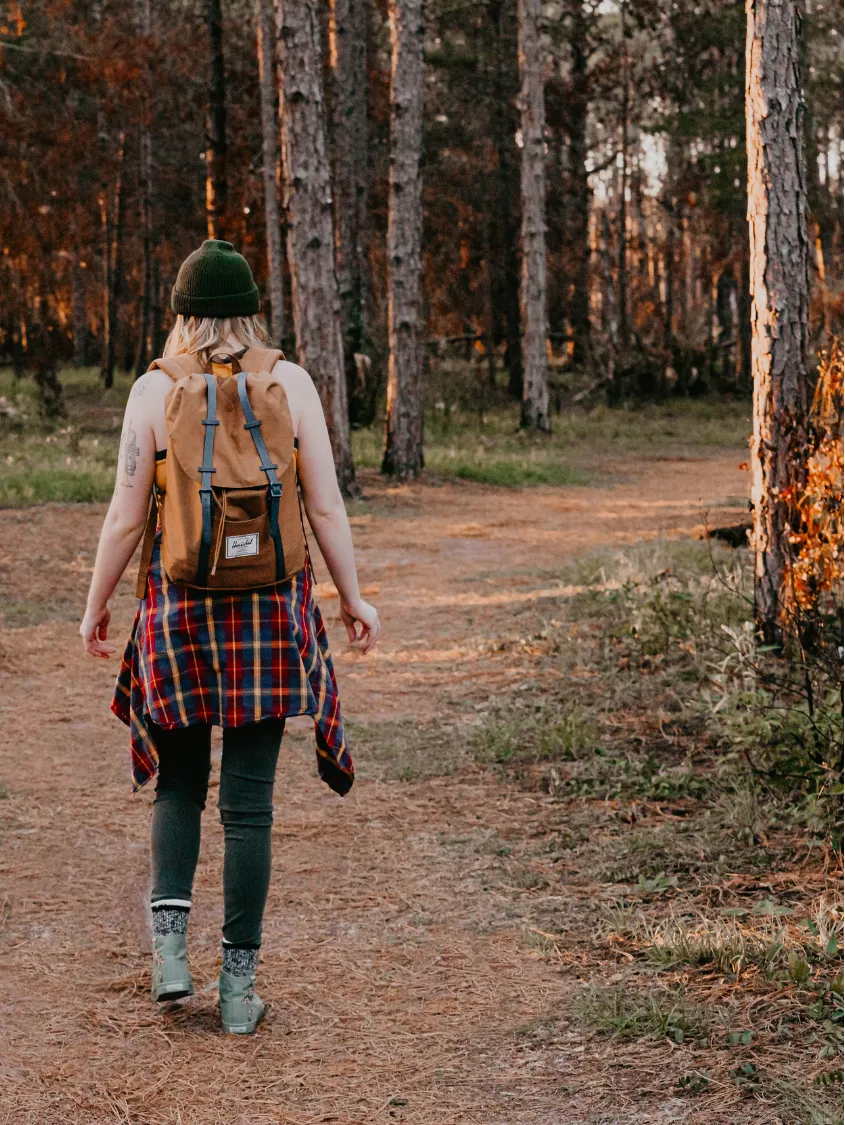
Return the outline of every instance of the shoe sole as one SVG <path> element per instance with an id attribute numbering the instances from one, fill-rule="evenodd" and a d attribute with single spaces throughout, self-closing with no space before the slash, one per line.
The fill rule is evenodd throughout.
<path id="1" fill-rule="evenodd" d="M 194 994 L 193 986 L 191 982 L 180 982 L 160 987 L 153 995 L 153 999 L 157 1002 L 172 1001 L 187 997 Z"/>

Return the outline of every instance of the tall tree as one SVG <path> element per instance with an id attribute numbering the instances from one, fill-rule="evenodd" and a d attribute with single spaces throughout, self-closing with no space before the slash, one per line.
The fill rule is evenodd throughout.
<path id="1" fill-rule="evenodd" d="M 205 0 L 205 14 L 210 46 L 210 60 L 206 136 L 206 214 L 208 238 L 213 239 L 223 238 L 223 225 L 228 193 L 227 162 L 226 86 L 223 43 L 221 0 Z"/>
<path id="2" fill-rule="evenodd" d="M 369 0 L 330 0 L 329 19 L 329 50 L 333 88 L 331 102 L 337 274 L 341 308 L 346 376 L 351 420 L 363 424 L 371 422 L 374 403 L 369 387 L 360 386 L 356 357 L 371 352 L 366 315 L 367 310 L 368 160 L 368 128 L 367 99 L 368 85 L 367 40 Z"/>
<path id="3" fill-rule="evenodd" d="M 291 276 L 292 308 L 298 361 L 312 374 L 320 394 L 330 433 L 339 484 L 348 495 L 354 478 L 350 441 L 339 300 L 334 259 L 333 207 L 326 139 L 326 114 L 322 76 L 319 14 L 311 0 L 276 0 L 276 21 L 281 87 L 280 103 L 285 201 L 288 229 L 288 257 Z"/>
<path id="4" fill-rule="evenodd" d="M 753 392 L 752 485 L 756 563 L 755 584 L 755 615 L 764 642 L 777 643 L 779 636 L 779 597 L 788 563 L 789 501 L 802 483 L 807 457 L 806 355 L 808 332 L 808 244 L 800 66 L 800 14 L 797 0 L 746 0 L 746 123 L 750 257 Z"/>
<path id="5" fill-rule="evenodd" d="M 490 109 L 492 139 L 496 154 L 496 173 L 491 192 L 491 206 L 495 208 L 496 221 L 492 224 L 491 253 L 496 255 L 496 269 L 492 284 L 492 296 L 498 320 L 497 338 L 505 342 L 504 361 L 508 374 L 508 394 L 519 401 L 523 392 L 522 356 L 520 338 L 520 300 L 519 225 L 515 206 L 518 196 L 519 173 L 515 138 L 518 121 L 516 106 L 519 78 L 516 60 L 513 5 L 500 0 L 490 0 L 487 10 L 492 38 L 492 73 Z"/>
<path id="6" fill-rule="evenodd" d="M 275 344 L 280 347 L 284 336 L 284 295 L 282 265 L 282 236 L 277 188 L 278 134 L 278 120 L 275 92 L 275 53 L 274 46 L 275 34 L 270 0 L 256 0 L 256 29 L 261 115 L 262 154 L 264 188 L 264 204 L 269 295 L 270 299 L 270 330 Z"/>
<path id="7" fill-rule="evenodd" d="M 146 370 L 152 348 L 153 224 L 153 197 L 152 124 L 150 119 L 152 103 L 152 11 L 151 0 L 138 0 L 138 21 L 144 69 L 144 80 L 147 96 L 145 113 L 140 126 L 139 149 L 139 176 L 141 192 L 141 219 L 143 266 L 142 291 L 139 314 L 138 335 L 135 370 L 135 378 L 140 377 Z"/>
<path id="8" fill-rule="evenodd" d="M 589 353 L 590 331 L 590 252 L 589 229 L 590 191 L 587 166 L 587 128 L 589 105 L 587 22 L 584 11 L 584 0 L 570 0 L 571 23 L 570 27 L 571 81 L 568 102 L 569 156 L 571 184 L 569 200 L 569 220 L 567 226 L 573 270 L 571 296 L 569 302 L 569 318 L 573 339 L 572 362 L 577 365 L 583 364 Z"/>
<path id="9" fill-rule="evenodd" d="M 621 145 L 620 160 L 620 171 L 618 251 L 617 281 L 618 287 L 618 315 L 620 344 L 623 349 L 627 346 L 628 334 L 628 265 L 627 261 L 628 229 L 627 199 L 629 187 L 628 171 L 630 110 L 630 74 L 626 0 L 622 0 L 620 7 L 620 23 L 622 43 L 622 86 L 620 120 Z"/>
<path id="10" fill-rule="evenodd" d="M 388 9 L 392 44 L 389 201 L 387 247 L 389 276 L 388 289 L 388 375 L 386 437 L 381 472 L 406 477 L 418 476 L 423 466 L 422 435 L 422 302 L 421 283 L 422 194 L 421 159 L 424 82 L 424 0 L 389 0 Z"/>
<path id="11" fill-rule="evenodd" d="M 521 74 L 521 123 L 522 145 L 521 182 L 522 217 L 521 239 L 522 249 L 521 294 L 523 375 L 522 426 L 546 431 L 550 430 L 547 343 L 544 136 L 544 71 L 539 22 L 541 0 L 519 0 L 519 58 Z"/>
<path id="12" fill-rule="evenodd" d="M 124 170 L 126 147 L 126 133 L 121 129 L 118 145 L 117 165 L 112 199 L 109 198 L 109 184 L 104 182 L 100 202 L 103 249 L 103 295 L 104 299 L 103 314 L 101 376 L 104 387 L 109 388 L 113 385 L 117 354 L 116 343 L 118 319 L 118 308 L 122 287 L 122 260 L 125 200 Z"/>

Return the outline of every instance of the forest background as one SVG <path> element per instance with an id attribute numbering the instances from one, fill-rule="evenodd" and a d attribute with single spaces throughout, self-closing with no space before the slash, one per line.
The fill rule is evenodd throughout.
<path id="1" fill-rule="evenodd" d="M 288 208 L 296 191 L 284 185 L 272 13 L 239 0 L 157 4 L 147 0 L 96 0 L 81 4 L 45 2 L 8 6 L 2 41 L 2 349 L 16 369 L 35 364 L 37 333 L 46 332 L 59 363 L 99 364 L 107 387 L 116 369 L 140 373 L 160 350 L 169 325 L 168 296 L 180 262 L 208 234 L 228 238 L 250 258 L 278 342 L 294 356 Z M 554 404 L 631 396 L 750 391 L 751 363 L 744 94 L 745 14 L 738 2 L 563 0 L 544 5 L 539 15 L 545 108 L 544 147 L 548 346 Z M 431 1 L 425 14 L 421 201 L 424 343 L 429 370 L 445 359 L 464 359 L 463 404 L 478 408 L 523 395 L 520 329 L 520 83 L 516 2 L 458 3 Z M 327 3 L 313 8 L 322 25 L 313 29 L 323 72 L 310 100 L 322 102 L 334 188 L 337 261 L 352 425 L 372 424 L 388 371 L 387 256 L 392 51 L 386 4 Z M 803 22 L 804 134 L 812 279 L 811 338 L 818 346 L 842 309 L 841 49 L 838 6 L 827 1 L 808 3 Z M 267 250 L 267 204 L 281 210 L 281 237 Z M 267 261 L 281 270 L 283 284 L 273 293 Z M 430 406 L 443 398 L 436 380 L 428 380 Z M 259 27 L 264 18 L 266 59 L 262 72 Z"/>
<path id="2" fill-rule="evenodd" d="M 468 1042 L 487 1046 L 452 1086 L 422 1068 L 412 1034 L 400 1067 L 381 1046 L 407 1008 L 370 1018 L 369 973 L 349 988 L 355 1052 L 372 1048 L 371 1068 L 354 1079 L 366 1121 L 401 1119 L 409 1090 L 416 1120 L 443 1123 L 444 1107 L 520 1096 L 526 1122 L 566 1105 L 569 1118 L 642 1105 L 646 1120 L 821 1124 L 841 1119 L 842 585 L 842 48 L 836 4 L 694 3 L 689 0 L 450 0 L 256 0 L 46 0 L 7 6 L 0 34 L 0 513 L 4 528 L 0 651 L 13 726 L 37 698 L 49 730 L 56 648 L 69 653 L 102 507 L 111 492 L 123 404 L 170 328 L 169 293 L 181 260 L 206 237 L 230 239 L 251 261 L 274 340 L 312 373 L 323 398 L 360 555 L 395 634 L 375 672 L 337 658 L 344 689 L 365 718 L 349 723 L 369 817 L 355 861 L 362 896 L 335 904 L 341 926 L 361 920 L 360 953 L 394 969 L 384 938 L 396 901 L 422 903 L 434 864 L 445 889 L 397 925 L 411 952 L 400 976 L 429 991 L 452 941 L 467 958 L 456 1015 L 432 1014 L 446 1074 Z M 111 918 L 101 889 L 125 878 L 124 835 L 95 850 L 89 833 L 75 840 L 98 879 L 77 902 L 47 841 L 80 831 L 54 804 L 55 762 L 41 743 L 3 767 L 0 792 L 21 880 L 6 914 L 23 997 L 56 1021 L 38 1038 L 18 1028 L 8 1095 L 22 1120 L 90 1121 L 78 1107 L 114 1104 L 132 1123 L 171 1120 L 165 1081 L 145 1100 L 109 1036 L 116 1027 L 137 1052 L 159 1029 L 142 1011 L 146 969 L 131 931 L 113 981 L 77 950 L 81 920 Z M 207 1125 L 226 1100 L 206 1027 L 188 1011 L 169 1021 L 188 1083 L 178 1113 Z M 400 828 L 379 839 L 383 786 L 432 833 L 426 863 L 401 870 L 373 914 L 370 898 Z M 70 657 L 83 733 L 57 726 L 56 744 L 87 752 L 104 687 Z M 307 1056 L 308 1082 L 284 1094 L 311 1121 L 335 1095 Z M 319 973 L 306 987 L 309 1036 L 339 1032 Z M 468 864 L 499 897 L 477 913 L 469 946 L 461 878 Z M 458 786 L 495 819 L 452 833 L 449 791 Z M 32 937 L 42 906 L 22 911 L 32 853 L 50 923 Z M 279 993 L 305 977 L 285 970 L 288 945 L 266 968 Z M 97 1026 L 71 984 L 84 970 L 103 1021 Z M 306 941 L 332 919 L 310 902 Z M 776 40 L 790 64 L 778 71 L 765 53 Z M 280 1066 L 291 1046 L 264 1029 Z M 54 1054 L 73 1099 L 55 1093 Z M 95 1075 L 84 1056 L 93 1036 L 101 1055 Z M 266 1107 L 267 1090 L 251 1087 L 249 1108 Z M 288 860 L 305 863 L 296 826 Z M 126 622 L 135 603 L 124 589 L 117 599 Z M 113 802 L 124 778 L 109 759 Z"/>

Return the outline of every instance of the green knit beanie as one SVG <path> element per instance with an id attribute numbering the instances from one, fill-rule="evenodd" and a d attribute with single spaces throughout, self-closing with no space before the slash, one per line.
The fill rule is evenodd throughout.
<path id="1" fill-rule="evenodd" d="M 260 306 L 259 293 L 248 262 L 228 241 L 206 240 L 200 248 L 188 256 L 180 267 L 171 297 L 171 308 L 178 315 L 200 317 L 237 317 L 258 314 Z"/>

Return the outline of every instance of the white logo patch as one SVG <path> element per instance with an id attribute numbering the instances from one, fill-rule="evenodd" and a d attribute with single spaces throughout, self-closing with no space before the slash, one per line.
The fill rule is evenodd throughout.
<path id="1" fill-rule="evenodd" d="M 259 551 L 259 536 L 257 532 L 245 535 L 233 536 L 226 536 L 226 559 L 238 558 L 249 556 L 258 555 Z"/>

